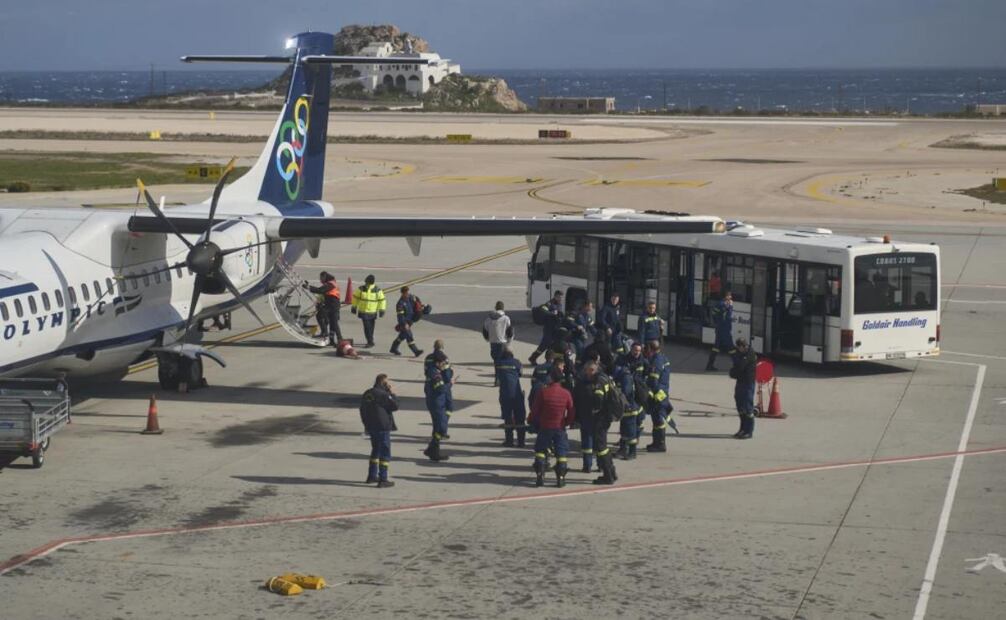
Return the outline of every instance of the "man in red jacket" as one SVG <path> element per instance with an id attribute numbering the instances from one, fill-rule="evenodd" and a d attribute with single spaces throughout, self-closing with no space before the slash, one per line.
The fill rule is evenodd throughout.
<path id="1" fill-rule="evenodd" d="M 553 445 L 557 459 L 555 470 L 558 487 L 564 487 L 567 470 L 568 441 L 566 429 L 575 422 L 575 411 L 571 394 L 561 384 L 563 377 L 560 369 L 552 369 L 552 382 L 538 391 L 533 402 L 528 423 L 537 429 L 537 438 L 535 444 L 535 457 L 533 467 L 536 474 L 536 486 L 543 487 L 546 464 L 546 450 Z"/>

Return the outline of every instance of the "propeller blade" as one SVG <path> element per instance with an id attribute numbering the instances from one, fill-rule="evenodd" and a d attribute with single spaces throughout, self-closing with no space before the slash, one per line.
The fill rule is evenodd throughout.
<path id="1" fill-rule="evenodd" d="M 193 249 L 193 244 L 188 241 L 176 228 L 169 218 L 166 217 L 162 210 L 147 190 L 143 182 L 138 177 L 137 182 L 139 193 L 143 195 L 149 210 L 171 230 L 189 249 Z M 162 207 L 164 199 L 162 198 L 161 208 Z"/>
<path id="2" fill-rule="evenodd" d="M 196 275 L 193 285 L 193 293 L 190 304 L 190 309 L 185 323 L 183 335 L 187 335 L 191 328 L 192 321 L 195 313 L 203 284 L 204 276 Z"/>
<path id="3" fill-rule="evenodd" d="M 236 158 L 232 158 L 225 168 L 213 191 L 211 202 L 205 239 L 209 241 L 212 226 L 219 199 L 227 179 L 230 174 L 235 168 Z"/>
<path id="4" fill-rule="evenodd" d="M 265 326 L 265 324 L 262 320 L 246 301 L 241 296 L 239 291 L 223 270 L 221 270 L 215 275 L 250 314 L 263 326 Z"/>

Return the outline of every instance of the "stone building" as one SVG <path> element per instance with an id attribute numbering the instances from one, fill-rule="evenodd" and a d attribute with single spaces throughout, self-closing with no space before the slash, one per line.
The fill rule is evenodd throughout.
<path id="1" fill-rule="evenodd" d="M 369 44 L 359 52 L 361 56 L 381 57 L 412 58 L 425 61 L 425 63 L 398 60 L 387 64 L 353 65 L 354 75 L 358 74 L 366 90 L 372 93 L 379 85 L 389 89 L 395 89 L 418 95 L 426 93 L 432 86 L 451 74 L 461 74 L 460 65 L 440 57 L 438 53 L 415 52 L 410 49 L 396 54 L 390 42 L 382 42 Z"/>

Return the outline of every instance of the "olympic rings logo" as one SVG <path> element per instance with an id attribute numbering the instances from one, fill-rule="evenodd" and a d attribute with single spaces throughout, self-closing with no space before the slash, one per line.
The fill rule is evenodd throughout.
<path id="1" fill-rule="evenodd" d="M 287 120 L 281 125 L 279 135 L 283 141 L 278 145 L 275 155 L 275 162 L 279 174 L 285 183 L 285 190 L 290 200 L 296 200 L 300 193 L 302 184 L 303 162 L 303 157 L 306 147 L 310 113 L 308 98 L 302 96 L 295 102 L 292 120 Z"/>

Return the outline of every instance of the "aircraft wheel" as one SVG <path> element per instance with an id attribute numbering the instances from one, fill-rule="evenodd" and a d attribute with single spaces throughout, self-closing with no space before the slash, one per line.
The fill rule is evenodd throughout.
<path id="1" fill-rule="evenodd" d="M 179 360 L 176 356 L 162 355 L 158 355 L 158 377 L 161 387 L 166 390 L 173 391 L 177 390 L 180 382 L 179 375 Z"/>

